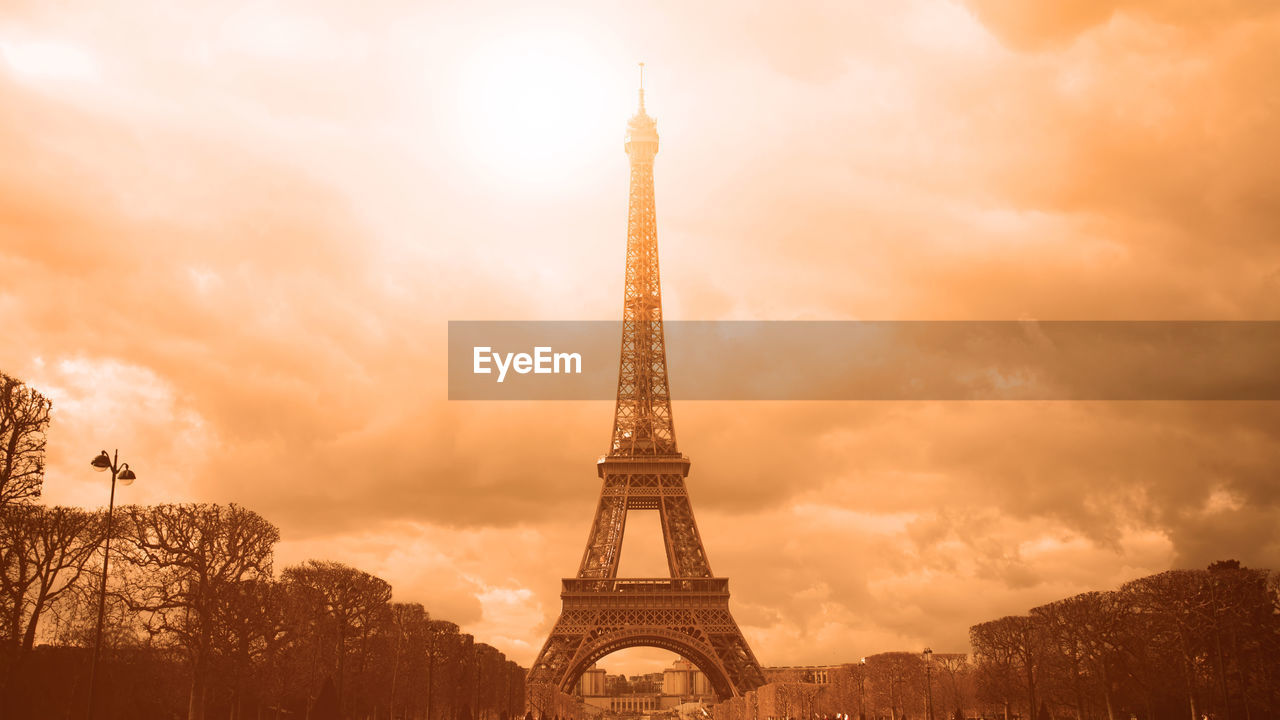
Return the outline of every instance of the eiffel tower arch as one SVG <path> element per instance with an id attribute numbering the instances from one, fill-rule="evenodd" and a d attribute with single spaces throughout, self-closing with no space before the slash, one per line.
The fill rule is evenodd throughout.
<path id="1" fill-rule="evenodd" d="M 562 580 L 562 612 L 529 673 L 529 685 L 550 685 L 568 693 L 590 664 L 613 652 L 635 646 L 659 647 L 684 656 L 707 676 L 717 697 L 723 700 L 750 691 L 764 683 L 762 670 L 729 610 L 728 579 L 713 575 L 693 514 L 685 482 L 691 463 L 677 448 L 668 383 L 661 304 L 653 168 L 658 146 L 656 123 L 646 112 L 641 82 L 638 113 L 629 121 L 625 147 L 631 167 L 625 283 L 618 391 L 610 452 L 596 464 L 602 485 L 595 515 L 577 576 Z M 661 578 L 617 578 L 627 514 L 631 510 L 658 510 L 670 576 Z"/>

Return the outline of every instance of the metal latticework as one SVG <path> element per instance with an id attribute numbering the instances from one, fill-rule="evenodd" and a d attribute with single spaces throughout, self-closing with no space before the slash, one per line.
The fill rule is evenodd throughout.
<path id="1" fill-rule="evenodd" d="M 610 452 L 598 463 L 597 471 L 602 480 L 601 495 L 577 578 L 563 580 L 563 611 L 528 675 L 531 684 L 550 684 L 568 692 L 584 671 L 599 658 L 626 647 L 641 645 L 664 648 L 687 658 L 706 674 L 717 696 L 723 699 L 744 693 L 764 683 L 763 673 L 728 609 L 728 579 L 713 577 L 694 518 L 685 482 L 690 463 L 677 449 L 670 402 L 662 319 L 653 176 L 658 140 L 655 121 L 645 113 L 642 87 L 639 111 L 629 122 L 626 150 L 630 157 L 631 175 L 622 339 L 616 412 Z M 619 579 L 617 575 L 627 514 L 631 510 L 658 510 L 671 574 L 669 578 Z"/>
<path id="2" fill-rule="evenodd" d="M 629 122 L 626 150 L 630 158 L 631 170 L 622 338 L 617 399 L 611 454 L 627 456 L 649 456 L 678 455 L 671 412 L 662 317 L 653 168 L 658 142 L 655 121 L 644 112 L 642 96 L 640 111 Z"/>

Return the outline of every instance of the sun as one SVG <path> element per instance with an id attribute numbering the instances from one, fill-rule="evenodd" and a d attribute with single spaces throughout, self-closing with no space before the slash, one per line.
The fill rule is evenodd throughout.
<path id="1" fill-rule="evenodd" d="M 480 172 L 508 180 L 537 183 L 569 178 L 595 159 L 610 142 L 620 148 L 624 124 L 607 99 L 619 94 L 614 61 L 574 33 L 551 30 L 533 31 L 525 30 L 492 39 L 474 48 L 463 64 L 459 79 L 458 130 L 460 145 L 477 164 Z"/>
<path id="2" fill-rule="evenodd" d="M 0 66 L 6 65 L 19 76 L 29 81 L 63 79 L 82 80 L 95 78 L 98 73 L 97 62 L 87 51 L 77 46 L 52 42 L 0 42 Z"/>

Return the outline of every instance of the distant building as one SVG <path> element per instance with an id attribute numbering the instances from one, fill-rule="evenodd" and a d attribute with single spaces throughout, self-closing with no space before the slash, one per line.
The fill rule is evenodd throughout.
<path id="1" fill-rule="evenodd" d="M 665 670 L 664 672 L 650 673 L 642 675 L 631 676 L 630 680 L 631 692 L 639 694 L 663 693 L 664 678 Z"/>
<path id="2" fill-rule="evenodd" d="M 714 696 L 708 678 L 690 662 L 682 658 L 674 663 L 671 667 L 664 670 L 662 674 L 662 695 L 685 697 Z"/>
<path id="3" fill-rule="evenodd" d="M 582 676 L 576 689 L 575 694 L 586 696 L 602 696 L 607 695 L 606 676 L 606 669 L 600 668 L 593 664 Z"/>
<path id="4" fill-rule="evenodd" d="M 627 694 L 631 692 L 630 684 L 625 675 L 605 675 L 605 695 L 616 696 Z"/>
<path id="5" fill-rule="evenodd" d="M 715 703 L 715 695 L 706 676 L 689 661 L 681 658 L 661 672 L 633 676 L 629 679 L 620 675 L 608 675 L 605 669 L 592 665 L 582 676 L 575 687 L 575 694 L 588 706 L 621 714 L 646 714 L 658 711 Z"/>

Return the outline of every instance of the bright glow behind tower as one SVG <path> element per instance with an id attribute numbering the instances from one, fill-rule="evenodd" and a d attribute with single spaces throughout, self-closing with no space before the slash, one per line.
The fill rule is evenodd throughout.
<path id="1" fill-rule="evenodd" d="M 565 179 L 598 157 L 604 144 L 617 144 L 616 117 L 608 114 L 610 106 L 599 99 L 614 90 L 612 77 L 603 69 L 609 64 L 576 35 L 549 31 L 521 31 L 518 35 L 500 37 L 480 47 L 466 60 L 460 77 L 459 134 L 463 147 L 481 166 L 481 172 L 528 184 Z"/>

